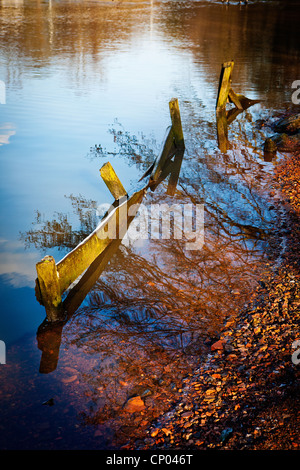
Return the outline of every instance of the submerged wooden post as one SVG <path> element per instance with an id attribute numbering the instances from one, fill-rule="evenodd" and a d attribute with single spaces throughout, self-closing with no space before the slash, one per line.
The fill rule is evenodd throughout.
<path id="1" fill-rule="evenodd" d="M 219 110 L 216 114 L 217 122 L 217 130 L 218 146 L 222 153 L 226 153 L 228 149 L 229 145 L 228 138 L 228 123 L 227 119 L 226 110 L 222 109 L 223 110 Z"/>
<path id="2" fill-rule="evenodd" d="M 179 107 L 177 98 L 173 98 L 169 103 L 170 113 L 172 124 L 169 129 L 160 155 L 146 172 L 143 177 L 150 175 L 148 184 L 142 189 L 136 192 L 129 197 L 113 168 L 109 162 L 103 165 L 100 171 L 101 176 L 115 200 L 110 209 L 100 222 L 97 228 L 62 259 L 56 264 L 54 258 L 47 255 L 41 262 L 37 263 L 36 268 L 38 277 L 36 283 L 36 296 L 40 303 L 45 306 L 48 320 L 52 322 L 59 320 L 65 320 L 66 314 L 65 303 L 61 296 L 91 265 L 100 254 L 104 252 L 110 244 L 117 245 L 112 241 L 122 239 L 128 228 L 128 224 L 135 215 L 134 208 L 140 204 L 148 188 L 160 181 L 171 173 L 170 183 L 168 189 L 168 194 L 174 195 L 182 159 L 185 148 Z M 175 156 L 174 161 L 171 159 Z"/>
<path id="3" fill-rule="evenodd" d="M 119 200 L 122 196 L 127 196 L 127 193 L 123 186 L 110 162 L 105 163 L 100 170 L 100 174 L 106 185 L 115 199 L 115 200 Z"/>
<path id="4" fill-rule="evenodd" d="M 178 99 L 177 98 L 173 98 L 169 103 L 170 114 L 172 122 L 172 128 L 175 140 L 176 146 L 181 149 L 185 147 L 184 143 L 184 139 L 181 120 L 179 108 Z"/>
<path id="5" fill-rule="evenodd" d="M 225 108 L 228 99 L 228 95 L 231 87 L 231 77 L 234 65 L 233 61 L 223 63 L 220 76 L 219 87 L 216 105 L 216 108 L 219 109 Z"/>
<path id="6" fill-rule="evenodd" d="M 166 162 L 175 154 L 176 150 L 174 143 L 175 137 L 173 129 L 173 127 L 171 127 L 168 131 L 168 132 L 165 139 L 164 139 L 162 148 L 161 152 L 159 156 L 154 163 L 150 177 L 151 184 L 156 181 L 159 177 Z"/>
<path id="7" fill-rule="evenodd" d="M 59 278 L 55 261 L 52 256 L 45 256 L 40 262 L 36 264 L 36 267 L 38 279 L 38 286 L 40 291 L 42 304 L 45 306 L 46 313 L 47 315 L 47 319 L 52 322 L 62 320 L 63 313 L 62 310 L 62 302 L 60 286 L 59 282 Z"/>
<path id="8" fill-rule="evenodd" d="M 179 108 L 178 99 L 174 98 L 169 101 L 169 107 L 172 126 L 168 129 L 167 134 L 163 142 L 162 149 L 159 156 L 151 167 L 152 169 L 150 176 L 149 183 L 151 190 L 153 191 L 161 181 L 175 169 L 174 163 L 171 159 L 179 152 L 182 157 L 185 147 L 181 119 Z M 172 191 L 170 188 L 170 194 L 176 190 L 172 187 Z M 147 175 L 147 172 L 146 172 L 141 179 Z M 178 165 L 178 159 L 175 164 Z M 174 177 L 173 184 L 175 179 Z"/>

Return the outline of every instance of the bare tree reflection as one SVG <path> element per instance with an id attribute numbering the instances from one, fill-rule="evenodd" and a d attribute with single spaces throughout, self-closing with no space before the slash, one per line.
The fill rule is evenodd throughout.
<path id="1" fill-rule="evenodd" d="M 99 158 L 103 159 L 112 156 L 117 156 L 122 158 L 126 158 L 129 166 L 136 165 L 139 170 L 144 171 L 151 165 L 154 160 L 158 150 L 156 141 L 152 138 L 148 138 L 142 133 L 138 136 L 133 135 L 126 131 L 122 125 L 118 120 L 115 120 L 113 126 L 109 129 L 109 133 L 112 135 L 115 146 L 115 151 L 103 148 L 101 144 L 97 144 L 90 148 L 88 158 L 92 159 Z"/>
<path id="2" fill-rule="evenodd" d="M 32 245 L 36 248 L 44 250 L 55 247 L 59 250 L 72 249 L 94 230 L 99 219 L 96 212 L 97 201 L 85 199 L 82 195 L 76 196 L 72 195 L 66 196 L 71 202 L 75 216 L 76 214 L 79 224 L 79 229 L 74 229 L 68 219 L 68 215 L 57 211 L 52 220 L 44 220 L 40 211 L 36 211 L 35 221 L 31 224 L 34 228 L 26 232 L 20 234 L 20 238 L 24 243 L 25 247 Z"/>

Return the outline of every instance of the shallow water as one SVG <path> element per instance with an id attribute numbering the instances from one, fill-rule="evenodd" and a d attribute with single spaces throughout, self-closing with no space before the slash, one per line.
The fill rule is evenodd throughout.
<path id="1" fill-rule="evenodd" d="M 167 407 L 167 400 L 179 396 L 180 380 L 207 352 L 208 341 L 216 337 L 223 318 L 243 305 L 265 266 L 269 232 L 274 229 L 275 212 L 269 197 L 269 178 L 277 161 L 265 161 L 261 146 L 270 131 L 266 124 L 274 112 L 291 106 L 292 83 L 300 78 L 298 21 L 299 9 L 297 2 L 251 2 L 247 6 L 217 2 L 162 1 L 134 2 L 2 0 L 0 4 L 0 77 L 2 81 L 0 137 L 1 170 L 0 279 L 1 298 L 0 339 L 6 344 L 6 364 L 1 364 L 1 448 L 114 448 L 125 442 L 138 426 L 145 426 L 158 411 Z M 178 97 L 186 146 L 175 196 L 166 196 L 166 181 L 143 202 L 145 210 L 150 211 L 151 204 L 205 204 L 205 242 L 201 250 L 188 251 L 183 240 L 156 240 L 149 238 L 142 245 L 123 243 L 101 275 L 84 300 L 64 327 L 51 332 L 38 329 L 45 317 L 45 311 L 35 298 L 35 264 L 47 253 L 58 261 L 92 231 L 99 221 L 98 206 L 113 200 L 100 176 L 99 169 L 107 160 L 111 162 L 126 189 L 132 191 L 140 177 L 159 151 L 165 131 L 170 122 L 168 103 L 172 97 Z M 231 59 L 235 61 L 232 86 L 234 90 L 260 102 L 239 115 L 229 127 L 230 149 L 224 154 L 218 147 L 215 106 L 221 64 Z M 124 411 L 123 404 L 134 394 L 142 395 L 148 408 L 138 417 Z"/>

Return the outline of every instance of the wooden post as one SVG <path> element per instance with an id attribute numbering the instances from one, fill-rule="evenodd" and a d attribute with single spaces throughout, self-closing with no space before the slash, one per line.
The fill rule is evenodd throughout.
<path id="1" fill-rule="evenodd" d="M 110 162 L 105 163 L 100 170 L 100 174 L 106 185 L 115 199 L 115 200 L 119 200 L 122 196 L 127 196 L 127 193 L 123 186 Z"/>
<path id="2" fill-rule="evenodd" d="M 59 282 L 59 278 L 54 258 L 51 256 L 45 256 L 36 266 L 37 273 L 38 279 L 38 283 L 40 291 L 42 304 L 45 306 L 47 317 L 48 320 L 52 322 L 62 320 L 63 318 L 62 304 L 61 293 Z"/>
<path id="3" fill-rule="evenodd" d="M 49 323 L 44 321 L 39 327 L 37 333 L 37 342 L 38 348 L 42 351 L 42 355 L 41 355 L 39 372 L 45 374 L 52 372 L 56 369 L 58 363 L 60 346 L 61 342 L 63 326 L 64 326 L 64 322 Z"/>
<path id="4" fill-rule="evenodd" d="M 178 98 L 174 98 L 169 102 L 170 118 L 171 116 L 172 125 L 170 129 L 168 129 L 167 134 L 164 140 L 161 153 L 152 166 L 152 170 L 149 181 L 150 190 L 155 190 L 158 184 L 168 175 L 173 171 L 175 171 L 175 167 L 174 162 L 170 160 L 175 156 L 176 164 L 180 171 L 181 162 L 179 166 L 178 161 L 182 159 L 185 147 L 182 126 L 178 102 Z M 174 182 L 176 179 L 175 177 L 171 186 L 170 184 L 170 196 L 175 191 L 174 186 Z M 180 154 L 180 158 L 176 159 L 177 152 Z M 144 178 L 147 174 L 147 172 L 141 177 Z"/>
<path id="5" fill-rule="evenodd" d="M 228 149 L 229 145 L 228 138 L 228 125 L 226 111 L 224 108 L 216 112 L 217 127 L 217 131 L 218 145 L 222 153 L 226 153 Z"/>
<path id="6" fill-rule="evenodd" d="M 168 131 L 167 135 L 163 143 L 162 149 L 160 154 L 159 156 L 154 163 L 154 164 L 150 177 L 150 182 L 152 185 L 152 182 L 156 182 L 167 160 L 168 161 L 176 152 L 176 148 L 174 144 L 175 136 L 173 129 L 173 125 Z"/>
<path id="7" fill-rule="evenodd" d="M 38 276 L 36 284 L 36 297 L 45 307 L 48 320 L 53 321 L 62 320 L 65 315 L 65 309 L 61 296 L 91 265 L 98 256 L 117 238 L 122 239 L 128 228 L 128 223 L 135 214 L 128 215 L 128 210 L 140 204 L 147 190 L 152 184 L 162 180 L 161 176 L 165 177 L 171 172 L 171 179 L 168 191 L 172 196 L 175 192 L 182 159 L 185 148 L 180 113 L 177 98 L 173 98 L 169 103 L 172 125 L 168 132 L 160 155 L 147 171 L 141 179 L 150 174 L 149 183 L 142 189 L 136 192 L 129 197 L 113 168 L 109 162 L 102 166 L 100 173 L 105 183 L 115 199 L 112 209 L 105 215 L 96 229 L 61 260 L 56 264 L 53 257 L 47 256 L 40 262 L 36 266 Z M 175 161 L 171 160 L 175 154 Z"/>
<path id="8" fill-rule="evenodd" d="M 172 123 L 172 128 L 174 135 L 176 146 L 181 149 L 185 147 L 181 121 L 178 100 L 177 98 L 173 98 L 169 103 L 169 106 Z"/>
<path id="9" fill-rule="evenodd" d="M 220 76 L 219 87 L 216 105 L 216 108 L 219 109 L 225 108 L 228 98 L 229 91 L 231 87 L 231 77 L 234 65 L 233 61 L 223 63 Z"/>

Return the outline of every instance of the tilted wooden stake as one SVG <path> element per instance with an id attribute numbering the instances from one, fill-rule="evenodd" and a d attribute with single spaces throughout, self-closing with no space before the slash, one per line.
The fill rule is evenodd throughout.
<path id="1" fill-rule="evenodd" d="M 177 98 L 173 98 L 169 103 L 170 114 L 172 122 L 172 128 L 175 140 L 176 147 L 181 149 L 185 147 L 182 127 L 180 114 L 178 100 Z"/>
<path id="2" fill-rule="evenodd" d="M 216 108 L 219 109 L 225 108 L 228 98 L 229 91 L 231 87 L 231 77 L 234 65 L 233 61 L 223 63 L 220 76 L 218 95 L 217 99 Z"/>
<path id="3" fill-rule="evenodd" d="M 161 152 L 159 156 L 155 161 L 153 167 L 150 177 L 150 183 L 157 181 L 162 170 L 168 160 L 176 153 L 176 149 L 174 141 L 175 137 L 172 126 L 168 131 L 168 132 L 164 141 Z"/>
<path id="4" fill-rule="evenodd" d="M 185 146 L 178 101 L 178 98 L 173 98 L 169 103 L 169 107 L 172 126 L 168 129 L 167 134 L 164 140 L 161 152 L 159 156 L 155 161 L 152 167 L 152 171 L 150 176 L 149 183 L 152 190 L 154 190 L 161 181 L 166 178 L 166 176 L 175 171 L 177 165 L 180 171 L 179 159 L 176 159 L 177 152 L 179 153 L 182 159 Z M 175 190 L 174 186 L 176 179 L 175 177 L 172 181 L 173 187 L 169 190 L 171 195 Z M 170 160 L 175 156 L 176 165 Z M 148 174 L 145 173 L 142 178 L 143 178 Z"/>
<path id="5" fill-rule="evenodd" d="M 108 161 L 107 163 L 103 165 L 100 171 L 101 176 L 105 183 L 108 188 L 113 196 L 115 200 L 119 200 L 122 197 L 128 195 L 111 164 Z"/>

